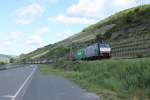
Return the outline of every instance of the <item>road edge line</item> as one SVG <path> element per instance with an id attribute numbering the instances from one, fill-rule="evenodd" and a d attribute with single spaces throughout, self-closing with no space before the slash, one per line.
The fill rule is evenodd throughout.
<path id="1" fill-rule="evenodd" d="M 28 84 L 29 79 L 32 77 L 35 72 L 37 68 L 37 66 L 36 66 L 31 73 L 26 79 L 17 91 L 14 96 L 13 95 L 11 100 L 15 100 L 16 98 L 19 94 L 26 84 L 27 82 Z"/>

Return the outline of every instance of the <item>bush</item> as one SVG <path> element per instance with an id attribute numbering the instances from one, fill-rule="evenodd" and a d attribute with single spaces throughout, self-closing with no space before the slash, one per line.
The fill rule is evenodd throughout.
<path id="1" fill-rule="evenodd" d="M 137 58 L 143 58 L 143 53 L 139 52 L 135 52 Z"/>
<path id="2" fill-rule="evenodd" d="M 0 60 L 0 65 L 2 65 L 7 64 L 5 62 L 1 61 Z"/>

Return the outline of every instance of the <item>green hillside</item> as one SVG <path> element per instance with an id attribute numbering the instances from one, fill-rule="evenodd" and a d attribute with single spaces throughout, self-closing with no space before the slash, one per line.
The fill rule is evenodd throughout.
<path id="1" fill-rule="evenodd" d="M 52 58 L 64 57 L 69 50 L 70 46 L 73 46 L 73 49 L 76 49 L 86 45 L 87 43 L 95 41 L 96 35 L 98 35 L 106 41 L 114 41 L 114 42 L 118 40 L 125 40 L 125 39 L 133 37 L 136 38 L 143 36 L 150 35 L 150 27 L 149 29 L 150 23 L 150 4 L 146 4 L 148 5 L 139 6 L 134 8 L 127 9 L 119 12 L 115 14 L 88 27 L 84 29 L 79 33 L 75 34 L 75 35 L 68 38 L 64 40 L 54 44 L 46 46 L 30 53 L 21 56 L 19 57 L 23 60 L 28 59 L 33 59 L 43 57 Z"/>

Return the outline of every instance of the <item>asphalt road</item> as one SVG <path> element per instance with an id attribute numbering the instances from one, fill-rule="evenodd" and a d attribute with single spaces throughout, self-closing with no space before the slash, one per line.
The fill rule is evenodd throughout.
<path id="1" fill-rule="evenodd" d="M 24 94 L 24 99 L 22 100 L 99 100 L 98 96 L 94 95 L 96 94 L 89 93 L 85 91 L 78 86 L 72 82 L 67 80 L 64 78 L 60 76 L 51 76 L 53 75 L 46 76 L 42 75 L 39 71 L 40 70 L 37 70 L 28 89 L 25 95 Z"/>
<path id="2" fill-rule="evenodd" d="M 41 74 L 35 65 L 29 65 L 26 67 L 22 68 L 18 68 L 0 71 L 0 100 L 100 100 L 99 97 L 92 93 L 89 93 L 82 89 L 77 85 L 70 81 L 60 76 L 49 75 L 47 76 Z"/>
<path id="3" fill-rule="evenodd" d="M 36 68 L 36 67 L 32 65 L 22 68 L 17 68 L 5 70 L 1 70 L 0 73 L 0 100 L 21 100 L 25 91 L 31 80 L 32 73 L 35 73 L 33 72 Z"/>

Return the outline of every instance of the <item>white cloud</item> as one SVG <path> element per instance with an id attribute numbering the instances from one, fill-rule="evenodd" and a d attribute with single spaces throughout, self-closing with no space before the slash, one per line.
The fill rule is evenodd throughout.
<path id="1" fill-rule="evenodd" d="M 48 33 L 49 32 L 49 28 L 45 26 L 41 27 L 38 31 L 38 33 Z"/>
<path id="2" fill-rule="evenodd" d="M 41 5 L 37 3 L 33 3 L 33 4 L 28 5 L 21 8 L 17 9 L 13 15 L 14 16 L 16 17 L 16 22 L 18 23 L 25 24 L 29 24 L 33 21 L 36 16 L 42 15 L 44 11 L 44 7 Z"/>
<path id="3" fill-rule="evenodd" d="M 139 2 L 136 1 L 138 0 L 113 0 L 114 2 L 113 1 L 114 6 L 121 8 L 119 9 L 123 9 L 127 8 L 132 7 L 138 4 Z"/>
<path id="4" fill-rule="evenodd" d="M 9 47 L 12 43 L 12 41 L 6 40 L 4 41 L 0 41 L 1 42 L 0 47 L 2 49 Z"/>
<path id="5" fill-rule="evenodd" d="M 32 23 L 32 20 L 34 19 L 26 18 L 17 18 L 16 21 L 17 23 L 24 24 L 28 24 Z"/>
<path id="6" fill-rule="evenodd" d="M 55 3 L 59 1 L 57 0 L 43 0 L 43 2 L 48 3 Z"/>
<path id="7" fill-rule="evenodd" d="M 10 41 L 4 41 L 3 44 L 3 46 L 8 46 L 12 44 L 12 42 Z"/>
<path id="8" fill-rule="evenodd" d="M 0 38 L 0 48 L 2 49 L 6 49 L 12 45 L 15 40 L 18 40 L 16 39 L 22 35 L 22 32 L 9 32 L 7 33 L 3 33 L 4 35 L 3 34 L 4 38 Z M 1 34 L 2 34 L 2 33 L 1 32 Z"/>
<path id="9" fill-rule="evenodd" d="M 93 1 L 89 0 L 78 0 L 80 1 L 76 4 L 71 5 L 67 10 L 67 12 L 69 15 L 73 15 L 77 16 L 75 15 L 90 17 L 99 17 L 103 16 L 103 9 L 105 5 L 104 5 L 106 0 L 91 0 Z"/>
<path id="10" fill-rule="evenodd" d="M 24 24 L 28 24 L 32 23 L 35 19 L 43 14 L 48 6 L 49 6 L 50 3 L 55 3 L 59 0 L 28 0 L 32 3 L 31 4 L 24 6 L 15 10 L 13 14 L 13 16 L 14 16 L 17 23 Z"/>
<path id="11" fill-rule="evenodd" d="M 39 47 L 44 45 L 45 43 L 43 39 L 39 36 L 37 35 L 33 35 L 35 36 L 32 36 L 27 39 L 27 45 L 30 46 L 35 46 Z"/>
<path id="12" fill-rule="evenodd" d="M 50 18 L 48 19 L 51 21 L 55 21 L 64 23 L 69 24 L 80 24 L 89 25 L 95 23 L 98 19 L 98 18 L 102 17 L 100 18 L 104 17 L 103 9 L 105 1 L 105 0 L 79 0 L 77 4 L 74 4 L 68 7 L 65 13 L 66 14 L 61 14 L 54 16 L 56 17 Z"/>
<path id="13" fill-rule="evenodd" d="M 118 8 L 117 9 L 119 10 L 126 9 L 130 7 L 132 7 L 138 5 L 140 0 L 91 0 L 93 1 L 89 0 L 79 0 L 77 4 L 74 4 L 70 6 L 67 10 L 67 14 L 73 16 L 81 16 L 88 17 L 99 18 L 103 18 L 105 15 L 105 11 L 106 13 L 107 8 L 112 9 Z"/>
<path id="14" fill-rule="evenodd" d="M 55 3 L 59 0 L 30 0 L 30 2 L 37 2 L 41 4 L 42 2 L 42 4 L 45 3 Z"/>
<path id="15" fill-rule="evenodd" d="M 21 36 L 23 33 L 21 32 L 11 32 L 6 34 L 8 34 L 8 39 L 10 40 L 14 40 Z"/>
<path id="16" fill-rule="evenodd" d="M 61 15 L 59 15 L 53 18 L 49 18 L 50 21 L 56 21 L 68 24 L 86 24 L 87 25 L 95 23 L 97 21 L 95 19 L 83 17 L 73 17 Z"/>
<path id="17" fill-rule="evenodd" d="M 91 0 L 93 1 L 89 0 L 77 0 L 79 1 L 75 4 L 73 4 L 67 8 L 65 13 L 63 14 L 55 15 L 57 16 L 53 18 L 49 18 L 50 21 L 56 21 L 69 24 L 85 24 L 87 25 L 92 24 L 101 19 L 107 16 L 108 16 L 113 13 L 119 11 L 123 9 L 125 9 L 138 5 L 137 1 L 139 0 Z"/>

